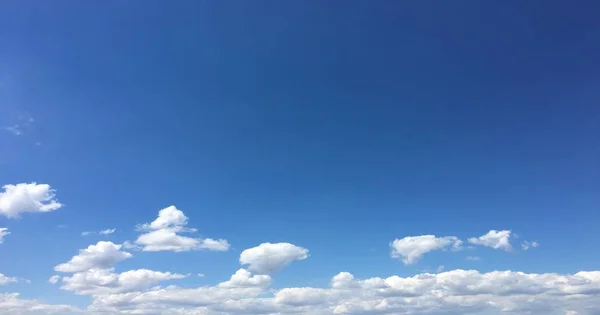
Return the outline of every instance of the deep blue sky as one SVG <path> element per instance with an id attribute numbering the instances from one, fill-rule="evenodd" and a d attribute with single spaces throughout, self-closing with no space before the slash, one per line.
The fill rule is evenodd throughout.
<path id="1" fill-rule="evenodd" d="M 0 246 L 0 271 L 44 282 L 52 273 L 52 267 L 93 242 L 78 235 L 82 231 L 116 227 L 115 243 L 135 238 L 134 225 L 153 220 L 158 210 L 174 203 L 203 235 L 226 238 L 236 250 L 226 253 L 138 254 L 146 268 L 179 267 L 181 272 L 207 271 L 207 281 L 228 276 L 236 268 L 239 251 L 266 241 L 287 241 L 311 249 L 311 259 L 282 271 L 281 284 L 322 285 L 342 269 L 360 275 L 409 274 L 444 263 L 447 268 L 510 269 L 531 272 L 567 272 L 600 268 L 597 243 L 600 197 L 600 1 L 471 1 L 180 1 L 102 1 L 102 5 L 84 1 L 16 1 L 0 3 L 0 125 L 11 126 L 35 118 L 19 137 L 5 131 L 0 137 L 0 185 L 34 181 L 51 184 L 66 207 L 50 215 L 33 215 L 15 221 L 0 217 L 0 226 L 9 226 L 15 239 Z M 478 248 L 482 262 L 466 262 L 463 254 L 433 253 L 418 266 L 407 267 L 389 257 L 389 241 L 403 236 L 429 234 L 469 237 L 485 234 L 489 229 L 510 229 L 525 239 L 538 240 L 542 245 L 535 251 L 511 254 Z M 57 302 L 79 299 L 42 283 L 21 288 L 25 296 L 58 295 Z M 138 268 L 138 261 L 125 261 L 122 268 Z M 3 259 L 11 253 L 21 259 Z"/>

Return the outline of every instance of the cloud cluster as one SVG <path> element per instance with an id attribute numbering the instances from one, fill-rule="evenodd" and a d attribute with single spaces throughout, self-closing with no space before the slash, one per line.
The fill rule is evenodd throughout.
<path id="1" fill-rule="evenodd" d="M 600 272 L 580 272 L 572 275 L 546 274 L 531 274 L 508 271 L 497 271 L 486 273 L 470 270 L 455 270 L 434 274 L 424 273 L 409 277 L 392 276 L 385 278 L 356 279 L 351 273 L 343 272 L 333 277 L 329 288 L 303 287 L 285 288 L 273 291 L 268 289 L 271 278 L 252 276 L 241 268 L 229 281 L 213 286 L 206 286 L 192 289 L 172 286 L 143 291 L 95 296 L 89 310 L 109 312 L 164 314 L 361 314 L 492 314 L 500 313 L 515 314 L 564 314 L 567 310 L 590 314 L 600 311 L 600 306 L 596 302 L 600 295 Z M 177 313 L 184 308 L 185 313 Z"/>
<path id="2" fill-rule="evenodd" d="M 57 305 L 45 304 L 37 300 L 25 299 L 20 298 L 20 293 L 0 293 L 0 314 L 29 315 L 70 315 L 81 314 L 83 313 L 81 309 L 68 305 Z"/>
<path id="3" fill-rule="evenodd" d="M 187 228 L 188 219 L 182 211 L 173 206 L 170 206 L 159 211 L 158 216 L 153 222 L 140 225 L 138 229 L 144 233 L 139 235 L 135 243 L 142 248 L 143 251 L 169 251 L 180 252 L 198 250 L 227 251 L 230 246 L 227 240 L 221 239 L 216 240 L 209 238 L 196 238 L 182 235 L 182 233 L 189 233 L 196 232 L 196 229 Z"/>
<path id="4" fill-rule="evenodd" d="M 16 218 L 20 216 L 20 214 L 30 212 L 48 212 L 56 210 L 63 206 L 55 199 L 55 191 L 47 184 L 38 184 L 34 182 L 32 183 L 21 183 L 14 185 L 9 184 L 3 186 L 5 192 L 0 192 L 0 215 L 3 215 L 9 218 Z"/>
<path id="5" fill-rule="evenodd" d="M 130 252 L 121 251 L 122 245 L 115 244 L 111 242 L 100 241 L 95 245 L 91 245 L 84 249 L 80 250 L 78 255 L 74 256 L 67 262 L 56 266 L 55 270 L 59 272 L 68 273 L 72 273 L 72 275 L 63 277 L 56 275 L 53 276 L 47 281 L 53 284 L 62 281 L 61 289 L 71 291 L 81 295 L 91 295 L 119 293 L 142 290 L 152 286 L 162 281 L 186 278 L 188 275 L 166 272 L 155 271 L 146 269 L 131 270 L 121 273 L 116 273 L 114 270 L 115 265 L 120 261 L 131 258 L 133 256 Z"/>

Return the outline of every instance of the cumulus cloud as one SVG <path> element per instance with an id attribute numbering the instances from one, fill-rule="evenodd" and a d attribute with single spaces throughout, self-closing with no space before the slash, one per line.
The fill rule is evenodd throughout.
<path id="1" fill-rule="evenodd" d="M 12 233 L 7 231 L 9 230 L 6 228 L 0 228 L 0 244 L 2 244 L 4 240 L 4 237 Z"/>
<path id="2" fill-rule="evenodd" d="M 86 271 L 76 273 L 69 277 L 62 277 L 63 285 L 61 289 L 74 292 L 80 295 L 88 295 L 111 294 L 128 292 L 146 289 L 162 281 L 186 278 L 188 275 L 166 272 L 155 271 L 146 269 L 131 270 L 119 274 L 114 272 L 114 269 L 91 269 Z"/>
<path id="3" fill-rule="evenodd" d="M 289 243 L 263 243 L 258 246 L 244 250 L 241 254 L 239 260 L 242 265 L 249 265 L 248 269 L 252 272 L 260 274 L 271 274 L 290 264 L 292 261 L 303 260 L 307 258 L 309 250 Z"/>
<path id="4" fill-rule="evenodd" d="M 479 245 L 496 249 L 502 249 L 506 251 L 511 251 L 514 249 L 510 243 L 511 230 L 503 230 L 499 231 L 495 230 L 490 230 L 488 233 L 479 237 L 473 237 L 468 239 L 468 242 L 472 244 Z"/>
<path id="5" fill-rule="evenodd" d="M 135 243 L 141 247 L 143 251 L 172 251 L 179 252 L 197 250 L 227 251 L 231 245 L 224 239 L 215 240 L 210 238 L 202 239 L 181 235 L 181 233 L 191 233 L 196 231 L 195 229 L 187 228 L 188 219 L 182 211 L 173 206 L 170 206 L 159 211 L 157 219 L 150 223 L 146 223 L 137 227 L 141 231 L 146 231 L 143 234 L 139 235 Z"/>
<path id="6" fill-rule="evenodd" d="M 524 250 L 525 251 L 530 249 L 531 248 L 537 248 L 539 245 L 540 244 L 536 241 L 528 242 L 530 241 L 524 241 L 521 245 L 522 250 Z"/>
<path id="7" fill-rule="evenodd" d="M 32 212 L 49 212 L 59 209 L 62 205 L 55 199 L 55 190 L 51 189 L 50 185 L 46 184 L 38 184 L 34 182 L 32 183 L 21 183 L 14 185 L 9 184 L 3 186 L 4 192 L 0 192 L 0 215 L 3 215 L 9 218 L 15 218 L 19 217 L 21 213 Z"/>
<path id="8" fill-rule="evenodd" d="M 459 249 L 463 242 L 454 236 L 441 237 L 437 237 L 434 235 L 422 235 L 420 236 L 410 236 L 394 240 L 391 244 L 391 254 L 393 258 L 402 258 L 403 264 L 413 264 L 420 260 L 423 255 L 432 251 L 446 249 L 450 248 L 455 249 Z"/>
<path id="9" fill-rule="evenodd" d="M 9 283 L 13 283 L 18 281 L 18 279 L 14 277 L 10 277 L 3 275 L 5 274 L 0 273 L 0 285 L 5 285 Z"/>
<path id="10" fill-rule="evenodd" d="M 80 250 L 78 255 L 72 257 L 70 261 L 56 266 L 55 270 L 60 272 L 73 273 L 86 271 L 92 269 L 110 269 L 118 262 L 132 257 L 131 253 L 125 252 L 120 250 L 123 245 L 118 245 L 111 242 L 101 241 L 94 245 L 90 245 L 88 248 Z"/>

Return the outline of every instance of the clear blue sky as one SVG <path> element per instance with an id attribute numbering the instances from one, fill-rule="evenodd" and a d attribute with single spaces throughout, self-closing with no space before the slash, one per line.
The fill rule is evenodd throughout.
<path id="1" fill-rule="evenodd" d="M 56 266 L 102 238 L 118 244 L 138 238 L 135 225 L 153 221 L 159 210 L 175 204 L 189 219 L 188 226 L 198 229 L 198 236 L 225 239 L 232 245 L 229 251 L 153 252 L 131 251 L 136 257 L 118 263 L 117 272 L 138 268 L 207 275 L 178 280 L 177 285 L 192 287 L 224 281 L 239 268 L 239 252 L 265 242 L 288 242 L 311 250 L 309 259 L 291 264 L 274 276 L 273 289 L 294 286 L 327 287 L 332 276 L 344 270 L 358 278 L 408 276 L 427 271 L 462 269 L 571 273 L 600 269 L 600 254 L 597 249 L 600 191 L 600 1 L 258 1 L 61 1 L 4 1 L 0 9 L 0 185 L 38 182 L 51 185 L 63 207 L 50 213 L 24 213 L 19 220 L 0 216 L 0 225 L 11 232 L 0 246 L 0 274 L 31 279 L 0 287 L 0 292 L 20 292 L 22 297 L 85 307 L 91 299 L 46 283 Z M 439 250 L 424 255 L 417 264 L 406 265 L 390 256 L 390 242 L 410 235 L 456 236 L 465 242 L 493 230 L 512 230 L 513 253 L 481 246 L 456 252 Z M 80 236 L 82 231 L 97 231 L 116 227 L 115 234 Z M 520 245 L 522 241 L 539 241 L 540 247 L 522 252 Z M 480 256 L 480 261 L 465 260 L 466 256 Z"/>

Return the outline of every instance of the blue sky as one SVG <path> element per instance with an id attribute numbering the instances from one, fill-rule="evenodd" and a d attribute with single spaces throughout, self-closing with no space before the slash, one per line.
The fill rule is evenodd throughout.
<path id="1" fill-rule="evenodd" d="M 18 1 L 0 3 L 0 185 L 31 184 L 15 195 L 0 189 L 0 227 L 11 233 L 0 238 L 0 274 L 15 281 L 0 282 L 0 294 L 20 293 L 19 301 L 39 301 L 47 314 L 55 304 L 72 305 L 73 313 L 101 311 L 122 315 L 130 311 L 97 304 L 109 293 L 68 288 L 68 282 L 47 283 L 52 275 L 75 278 L 76 272 L 60 273 L 54 268 L 97 242 L 133 257 L 79 272 L 121 272 L 144 269 L 192 276 L 152 284 L 192 289 L 220 284 L 242 267 L 256 277 L 265 313 L 284 314 L 285 298 L 269 300 L 269 295 L 290 293 L 283 288 L 330 288 L 334 275 L 349 271 L 357 280 L 476 269 L 480 274 L 508 270 L 542 274 L 555 273 L 576 276 L 577 272 L 599 270 L 597 211 L 600 200 L 600 103 L 600 46 L 599 3 L 556 1 L 332 1 L 210 1 L 106 1 L 101 4 L 67 0 L 54 2 Z M 370 303 L 387 301 L 389 305 L 376 311 L 386 314 L 405 314 L 391 302 L 380 296 L 353 307 L 345 306 L 351 299 L 294 304 L 295 311 L 306 314 L 335 313 L 371 314 Z M 200 242 L 184 250 L 151 250 L 138 238 L 154 230 L 198 241 L 227 240 L 227 250 L 201 248 Z M 518 305 L 514 313 L 599 314 L 596 305 L 560 303 L 541 310 L 515 300 L 493 301 Z M 156 220 L 159 211 L 172 205 L 188 219 L 156 228 L 139 226 Z M 61 207 L 40 214 L 33 188 L 55 193 Z M 215 300 L 208 306 L 196 306 L 198 314 L 240 314 Z M 159 315 L 182 305 L 165 303 L 160 305 L 134 305 L 140 312 L 159 309 Z M 455 313 L 496 314 L 497 309 L 469 309 L 459 302 Z M 4 309 L 0 297 L 0 314 L 30 314 L 31 309 Z M 126 292 L 146 295 L 153 288 L 140 286 Z M 280 267 L 277 272 L 258 267 L 265 260 Z M 404 263 L 407 253 L 422 253 L 414 263 Z M 523 241 L 539 243 L 538 247 L 522 250 Z M 226 296 L 232 299 L 239 293 L 228 284 Z M 250 248 L 248 262 L 240 263 L 242 253 Z M 590 283 L 600 289 L 600 271 Z M 491 230 L 510 232 L 509 237 L 495 235 Z M 110 235 L 97 234 L 104 229 L 117 229 Z M 439 304 L 425 312 L 441 312 Z"/>

